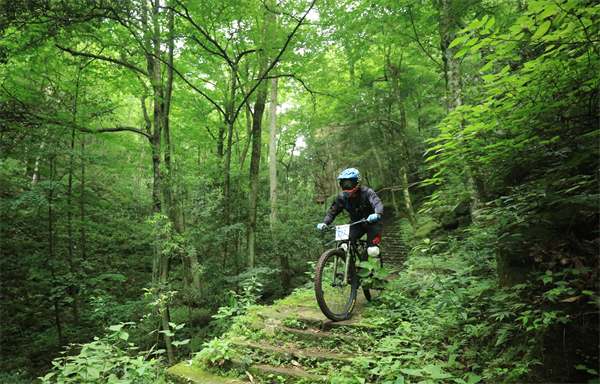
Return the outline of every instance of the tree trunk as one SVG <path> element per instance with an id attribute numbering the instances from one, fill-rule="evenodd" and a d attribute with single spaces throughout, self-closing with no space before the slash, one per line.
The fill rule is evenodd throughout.
<path id="1" fill-rule="evenodd" d="M 82 260 L 85 261 L 87 260 L 86 244 L 86 240 L 85 207 L 85 137 L 86 136 L 82 135 L 81 142 L 81 172 L 80 195 L 80 199 L 79 203 L 80 211 L 80 248 Z"/>
<path id="2" fill-rule="evenodd" d="M 257 87 L 257 98 L 255 102 L 253 114 L 252 144 L 249 183 L 249 200 L 247 230 L 247 245 L 248 249 L 247 264 L 248 268 L 253 268 L 255 265 L 256 226 L 257 216 L 258 190 L 258 181 L 262 143 L 261 137 L 262 131 L 262 119 L 266 103 L 267 87 L 266 82 Z M 266 64 L 263 59 L 260 73 L 262 74 L 266 68 Z"/>
<path id="3" fill-rule="evenodd" d="M 224 163 L 225 180 L 223 188 L 224 215 L 224 223 L 227 228 L 231 225 L 231 205 L 230 186 L 231 182 L 230 173 L 231 168 L 232 142 L 234 127 L 234 122 L 233 118 L 235 103 L 235 96 L 237 88 L 238 69 L 235 64 L 232 68 L 231 77 L 230 102 L 226 110 L 226 119 L 228 126 L 227 149 L 225 155 L 225 165 Z M 222 266 L 225 267 L 228 256 L 228 242 L 224 241 L 222 245 Z"/>
<path id="4" fill-rule="evenodd" d="M 162 213 L 161 193 L 163 180 L 160 167 L 161 163 L 161 144 L 165 107 L 163 103 L 165 96 L 162 78 L 160 57 L 162 56 L 161 47 L 161 32 L 158 20 L 161 9 L 159 0 L 154 0 L 151 4 L 151 10 L 145 1 L 142 10 L 142 24 L 144 28 L 144 41 L 153 54 L 148 53 L 146 57 L 148 70 L 153 92 L 153 130 L 151 140 L 154 175 L 153 198 L 155 213 Z M 153 280 L 158 283 L 159 292 L 166 286 L 170 269 L 170 258 L 159 249 L 155 249 L 154 270 Z M 170 365 L 175 364 L 175 355 L 171 338 L 168 333 L 163 333 Z M 161 313 L 162 324 L 163 330 L 169 330 L 168 310 L 165 314 Z M 152 14 L 152 24 L 148 23 L 148 12 Z"/>
<path id="5" fill-rule="evenodd" d="M 277 179 L 276 162 L 277 140 L 277 115 L 276 111 L 277 105 L 277 95 L 278 79 L 274 77 L 271 81 L 271 97 L 269 111 L 270 109 L 270 132 L 269 155 L 269 168 L 270 190 L 270 199 L 271 205 L 270 218 L 271 228 L 272 230 L 277 220 Z"/>
<path id="6" fill-rule="evenodd" d="M 163 123 L 162 121 L 163 139 L 165 147 L 164 160 L 166 172 L 165 180 L 163 180 L 163 193 L 168 216 L 173 223 L 174 229 L 178 234 L 183 235 L 186 231 L 182 213 L 179 207 L 178 199 L 174 192 L 174 169 L 172 165 L 174 150 L 172 144 L 169 120 L 170 112 L 170 106 L 173 83 L 173 60 L 174 42 L 173 38 L 174 28 L 174 19 L 173 10 L 168 10 L 168 35 L 167 44 L 168 50 L 167 81 L 165 85 L 165 90 L 164 99 L 161 104 Z"/>
<path id="7" fill-rule="evenodd" d="M 52 207 L 53 201 L 53 186 L 50 187 L 48 194 L 48 255 L 48 260 L 54 260 L 53 223 L 53 211 Z M 57 289 L 52 298 L 54 306 L 55 322 L 57 333 L 58 344 L 60 348 L 65 344 L 64 341 L 60 317 L 60 304 L 58 294 L 60 290 Z M 56 289 L 57 281 L 52 265 L 49 262 L 49 267 L 52 278 L 52 287 Z M 49 162 L 51 179 L 53 179 L 54 167 L 54 159 L 52 156 Z"/>
<path id="8" fill-rule="evenodd" d="M 67 190 L 67 239 L 69 272 L 75 282 L 76 271 L 74 258 L 73 219 L 73 207 L 71 207 L 73 199 L 73 171 L 74 167 L 73 160 L 73 155 L 75 144 L 75 129 L 72 129 L 71 142 L 71 152 L 69 162 L 69 170 Z M 68 288 L 72 299 L 71 309 L 72 307 L 73 323 L 75 326 L 79 326 L 78 298 L 77 285 L 73 284 Z M 76 93 L 76 99 L 77 97 L 77 91 Z"/>
<path id="9" fill-rule="evenodd" d="M 71 152 L 69 156 L 69 165 L 67 191 L 67 239 L 69 272 L 75 282 L 76 269 L 75 267 L 74 254 L 73 217 L 73 209 L 72 205 L 73 197 L 73 184 L 74 162 L 75 134 L 75 130 L 73 127 L 71 134 L 71 142 L 70 146 Z M 72 284 L 68 289 L 72 299 L 71 309 L 72 307 L 73 323 L 75 326 L 79 326 L 78 297 L 78 290 L 76 285 Z M 76 124 L 77 120 L 77 112 L 79 91 L 80 79 L 80 69 L 77 75 L 75 89 L 73 115 L 73 123 Z"/>
<path id="10" fill-rule="evenodd" d="M 399 150 L 401 161 L 400 168 L 401 166 L 400 178 L 406 207 L 410 222 L 413 226 L 417 226 L 417 219 L 413 209 L 408 188 L 408 179 L 407 175 L 408 163 L 407 138 L 407 126 L 406 113 L 398 82 L 400 69 L 392 65 L 390 60 L 390 56 L 388 53 L 387 61 L 387 65 L 391 75 L 393 88 L 396 95 L 399 110 L 400 110 L 400 130 Z"/>
<path id="11" fill-rule="evenodd" d="M 277 221 L 277 203 L 278 199 L 277 182 L 277 161 L 276 157 L 277 149 L 277 102 L 278 80 L 276 77 L 271 80 L 271 97 L 269 111 L 270 109 L 270 131 L 269 158 L 270 198 L 271 205 L 270 220 L 270 225 L 273 237 L 274 238 L 275 225 Z M 276 256 L 281 269 L 280 275 L 284 292 L 288 292 L 290 288 L 289 261 L 287 257 L 283 256 Z"/>

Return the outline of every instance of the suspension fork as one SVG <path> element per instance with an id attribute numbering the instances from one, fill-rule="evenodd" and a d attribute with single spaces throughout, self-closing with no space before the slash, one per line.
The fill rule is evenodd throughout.
<path id="1" fill-rule="evenodd" d="M 352 244 L 349 242 L 342 242 L 344 243 L 340 244 L 340 248 L 344 249 L 346 258 L 345 264 L 345 268 L 343 282 L 342 284 L 347 284 L 348 280 L 349 272 L 350 265 L 351 251 Z M 338 268 L 338 258 L 335 258 L 334 260 L 333 277 L 332 281 L 336 281 L 336 276 Z"/>

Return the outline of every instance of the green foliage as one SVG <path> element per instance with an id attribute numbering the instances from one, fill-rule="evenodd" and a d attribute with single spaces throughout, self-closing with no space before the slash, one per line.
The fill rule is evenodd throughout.
<path id="1" fill-rule="evenodd" d="M 549 275 L 543 274 L 529 283 L 502 289 L 497 288 L 494 259 L 489 257 L 495 246 L 485 231 L 470 230 L 467 241 L 437 241 L 427 240 L 415 247 L 397 279 L 393 280 L 378 302 L 377 310 L 382 317 L 374 317 L 377 325 L 386 327 L 372 349 L 378 358 L 356 357 L 353 364 L 335 377 L 332 382 L 343 383 L 356 383 L 362 380 L 390 383 L 442 382 L 473 383 L 483 382 L 498 383 L 540 381 L 535 369 L 541 362 L 544 341 L 551 333 L 569 323 L 572 319 L 560 309 L 548 309 L 545 304 L 556 292 L 552 290 L 540 291 L 541 286 L 536 282 L 545 279 L 549 285 Z M 572 273 L 568 271 L 554 278 L 560 279 Z"/>
<path id="2" fill-rule="evenodd" d="M 293 315 L 284 318 L 281 320 L 282 324 L 286 326 L 286 327 L 300 329 L 306 329 L 307 327 L 306 323 L 302 322 L 297 319 L 297 315 Z"/>
<path id="3" fill-rule="evenodd" d="M 215 337 L 213 340 L 204 343 L 204 348 L 196 355 L 195 360 L 199 364 L 210 367 L 215 365 L 218 366 L 223 364 L 227 360 L 229 360 L 231 351 L 229 341 L 219 339 Z"/>
<path id="4" fill-rule="evenodd" d="M 589 140 L 599 135 L 595 122 L 598 111 L 594 100 L 600 85 L 594 73 L 598 73 L 598 53 L 589 37 L 600 25 L 600 11 L 596 3 L 583 1 L 529 2 L 530 13 L 519 18 L 507 33 L 494 26 L 493 19 L 484 18 L 474 22 L 462 31 L 472 37 L 456 55 L 471 52 L 472 56 L 485 47 L 487 64 L 481 71 L 491 70 L 494 74 L 483 76 L 486 84 L 482 85 L 480 97 L 472 105 L 464 105 L 448 116 L 439 127 L 441 131 L 439 136 L 428 141 L 433 145 L 429 150 L 428 159 L 439 172 L 429 179 L 428 183 L 443 183 L 452 172 L 463 175 L 462 165 L 466 164 L 485 186 L 489 196 L 497 196 L 497 204 L 503 207 L 488 206 L 489 215 L 498 218 L 503 224 L 522 226 L 540 220 L 539 212 L 559 203 L 573 199 L 586 206 L 592 206 L 597 199 L 597 183 L 591 170 L 597 168 L 598 152 L 597 140 Z M 532 52 L 526 60 L 518 54 L 525 50 Z M 453 42 L 459 44 L 465 39 L 465 34 Z M 440 200 L 436 197 L 430 204 Z"/>
<path id="5" fill-rule="evenodd" d="M 54 359 L 52 371 L 40 379 L 45 383 L 156 383 L 164 382 L 161 366 L 155 358 L 151 358 L 148 352 L 137 352 L 138 348 L 132 343 L 127 343 L 130 334 L 123 330 L 123 325 L 132 325 L 127 323 L 109 327 L 110 332 L 101 338 L 96 337 L 93 342 L 82 344 L 73 344 L 66 351 L 61 353 L 65 356 Z"/>
<path id="6" fill-rule="evenodd" d="M 356 266 L 360 268 L 358 274 L 361 278 L 361 284 L 363 288 L 368 289 L 375 285 L 379 288 L 385 288 L 389 285 L 386 279 L 393 271 L 386 267 L 380 267 L 380 258 L 375 258 L 369 257 L 367 261 L 362 261 Z"/>

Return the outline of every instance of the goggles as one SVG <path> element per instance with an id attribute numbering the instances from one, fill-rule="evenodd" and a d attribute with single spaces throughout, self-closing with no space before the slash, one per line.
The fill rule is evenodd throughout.
<path id="1" fill-rule="evenodd" d="M 358 184 L 357 179 L 340 179 L 339 184 L 342 190 L 351 190 L 355 188 L 357 184 Z"/>

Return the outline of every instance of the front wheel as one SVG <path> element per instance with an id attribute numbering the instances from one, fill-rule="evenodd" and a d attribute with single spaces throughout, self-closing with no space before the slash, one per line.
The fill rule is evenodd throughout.
<path id="1" fill-rule="evenodd" d="M 345 251 L 341 249 L 330 249 L 321 256 L 316 267 L 314 282 L 316 299 L 321 310 L 326 317 L 334 321 L 341 321 L 347 319 L 350 315 L 354 307 L 356 301 L 358 285 L 358 280 L 352 260 L 347 268 Z"/>

